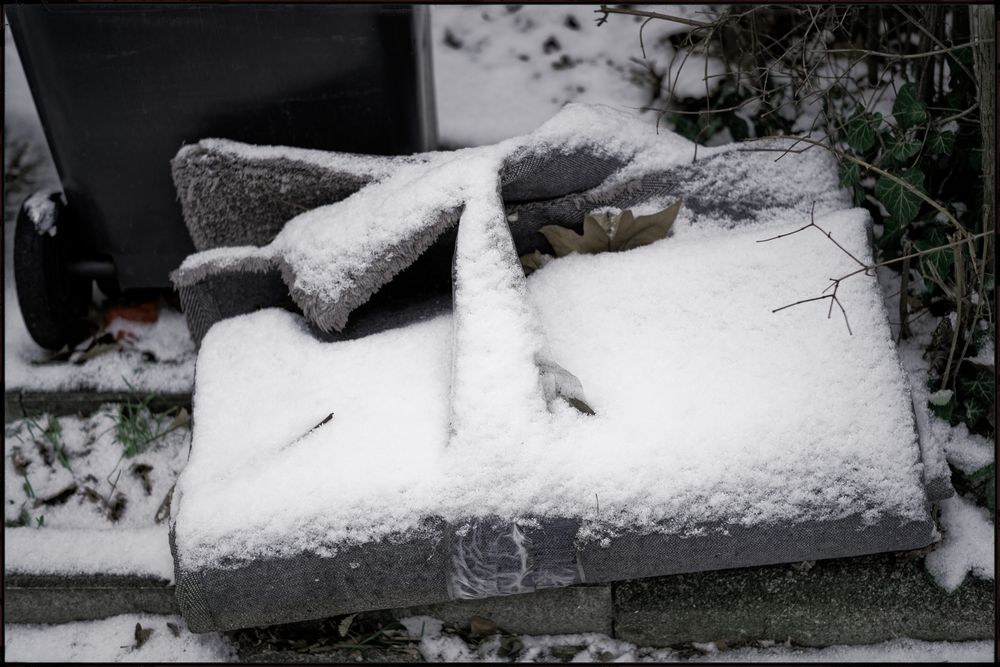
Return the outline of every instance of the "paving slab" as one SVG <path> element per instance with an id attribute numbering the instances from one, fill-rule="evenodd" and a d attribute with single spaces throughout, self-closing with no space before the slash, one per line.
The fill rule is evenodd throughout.
<path id="1" fill-rule="evenodd" d="M 398 618 L 410 616 L 429 616 L 458 627 L 468 627 L 471 617 L 478 616 L 492 620 L 502 629 L 515 634 L 569 634 L 595 632 L 611 635 L 613 611 L 612 600 L 612 587 L 608 585 L 594 585 L 542 590 L 534 593 L 426 605 L 393 610 L 392 614 Z"/>
<path id="2" fill-rule="evenodd" d="M 162 614 L 179 614 L 173 586 L 161 579 L 149 577 L 100 575 L 65 576 L 7 575 L 4 580 L 3 599 L 3 623 L 39 623 L 50 624 L 101 619 L 123 614 L 143 613 Z"/>
<path id="3" fill-rule="evenodd" d="M 824 561 L 797 566 L 786 565 L 686 574 L 625 582 L 614 587 L 615 637 L 642 646 L 668 646 L 690 642 L 724 641 L 730 644 L 759 639 L 784 640 L 803 646 L 876 643 L 900 637 L 916 639 L 957 641 L 991 639 L 995 637 L 995 583 L 969 577 L 952 595 L 937 586 L 923 568 L 923 559 L 914 555 L 884 554 L 875 556 Z"/>
<path id="4" fill-rule="evenodd" d="M 150 397 L 150 393 L 121 391 L 60 391 L 14 390 L 5 392 L 4 416 L 5 423 L 27 416 L 35 416 L 46 413 L 58 416 L 74 414 L 87 415 L 97 411 L 104 403 L 138 403 Z M 191 392 L 154 394 L 147 404 L 153 412 L 164 412 L 171 409 L 191 409 Z"/>

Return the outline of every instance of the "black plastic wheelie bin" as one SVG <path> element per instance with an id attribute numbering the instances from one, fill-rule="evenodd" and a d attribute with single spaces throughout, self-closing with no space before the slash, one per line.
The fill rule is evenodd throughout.
<path id="1" fill-rule="evenodd" d="M 83 338 L 88 333 L 85 319 L 93 279 L 104 289 L 168 288 L 170 274 L 194 248 L 184 225 L 171 178 L 169 162 L 183 144 L 213 136 L 251 143 L 380 154 L 407 154 L 437 147 L 428 6 L 402 5 L 292 4 L 84 4 L 8 4 L 5 9 L 64 191 L 28 200 L 19 215 L 15 237 L 15 272 L 19 301 L 29 331 L 38 344 L 54 349 Z"/>

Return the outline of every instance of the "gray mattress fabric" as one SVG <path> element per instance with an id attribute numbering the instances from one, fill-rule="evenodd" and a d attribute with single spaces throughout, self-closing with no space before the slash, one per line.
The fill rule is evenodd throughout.
<path id="1" fill-rule="evenodd" d="M 170 525 L 178 601 L 191 630 L 198 632 L 304 620 L 342 613 L 520 593 L 558 586 L 921 548 L 936 538 L 930 503 L 952 493 L 934 452 L 921 440 L 875 279 L 859 275 L 837 289 L 846 318 L 828 317 L 826 301 L 773 313 L 774 308 L 818 294 L 832 277 L 851 271 L 854 260 L 813 228 L 767 243 L 814 220 L 857 257 L 870 260 L 870 218 L 838 186 L 836 164 L 828 154 L 758 152 L 756 144 L 707 149 L 608 109 L 571 105 L 535 133 L 490 147 L 391 160 L 207 141 L 183 150 L 173 163 L 187 221 L 200 248 L 174 275 L 193 334 L 201 343 L 196 379 L 192 453 L 176 489 Z M 548 224 L 581 231 L 583 214 L 622 208 L 646 213 L 684 202 L 671 236 L 635 250 L 555 258 L 526 279 L 517 256 L 551 248 L 539 229 Z M 297 216 L 282 199 L 289 191 L 308 204 Z"/>

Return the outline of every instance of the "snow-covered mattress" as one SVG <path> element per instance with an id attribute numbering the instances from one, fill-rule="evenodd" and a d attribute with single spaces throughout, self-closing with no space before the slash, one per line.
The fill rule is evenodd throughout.
<path id="1" fill-rule="evenodd" d="M 871 262 L 870 219 L 864 209 L 850 209 L 830 156 L 820 153 L 764 153 L 733 146 L 696 152 L 692 143 L 595 109 L 570 107 L 520 144 L 422 156 L 343 200 L 296 216 L 266 247 L 218 248 L 193 255 L 174 276 L 191 304 L 208 299 L 240 314 L 281 295 L 304 314 L 273 308 L 226 319 L 219 308 L 207 320 L 196 372 L 192 452 L 175 490 L 171 528 L 178 601 L 191 629 L 203 631 L 294 621 L 348 612 L 526 592 L 547 587 L 920 548 L 935 537 L 929 502 L 941 495 L 937 452 L 921 452 L 909 396 L 875 278 L 861 272 L 838 284 L 837 301 L 815 300 L 775 312 L 781 306 L 818 296 L 835 279 Z M 633 250 L 556 258 L 525 279 L 517 257 L 538 247 L 542 223 L 578 228 L 586 211 L 611 205 L 645 215 L 675 203 L 684 199 L 672 236 Z M 405 280 L 417 257 L 441 262 L 440 244 L 452 293 L 369 305 L 370 296 Z M 282 150 L 214 145 L 241 160 L 264 164 Z M 203 225 L 229 221 L 226 205 L 200 203 Z M 192 182 L 219 178 L 192 165 Z"/>
<path id="2" fill-rule="evenodd" d="M 555 360 L 579 377 L 595 416 L 557 409 L 546 424 L 524 428 L 519 404 L 487 406 L 517 438 L 486 437 L 449 443 L 454 321 L 448 313 L 355 340 L 327 343 L 315 339 L 300 316 L 274 308 L 216 324 L 204 340 L 197 369 L 193 450 L 177 490 L 173 538 L 178 598 L 191 628 L 200 631 L 289 621 L 353 611 L 528 591 L 551 586 L 919 548 L 931 542 L 933 534 L 909 398 L 874 277 L 856 276 L 838 290 L 854 335 L 822 300 L 772 314 L 774 308 L 813 295 L 829 278 L 852 270 L 852 260 L 818 233 L 801 233 L 765 245 L 755 241 L 802 226 L 794 219 L 741 230 L 696 229 L 679 221 L 674 237 L 628 252 L 561 258 L 530 276 L 527 288 Z M 857 257 L 869 258 L 864 210 L 847 210 L 816 220 Z M 504 399 L 482 394 L 484 405 Z"/>

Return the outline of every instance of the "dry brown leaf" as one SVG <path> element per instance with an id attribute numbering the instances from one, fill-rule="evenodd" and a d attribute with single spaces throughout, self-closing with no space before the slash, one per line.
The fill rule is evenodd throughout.
<path id="1" fill-rule="evenodd" d="M 667 208 L 654 214 L 636 217 L 629 209 L 617 214 L 606 212 L 587 214 L 584 219 L 582 235 L 567 228 L 553 225 L 543 226 L 540 231 L 550 243 L 557 258 L 573 253 L 588 254 L 610 251 L 624 251 L 650 244 L 667 236 L 675 222 L 683 202 L 679 200 Z"/>

